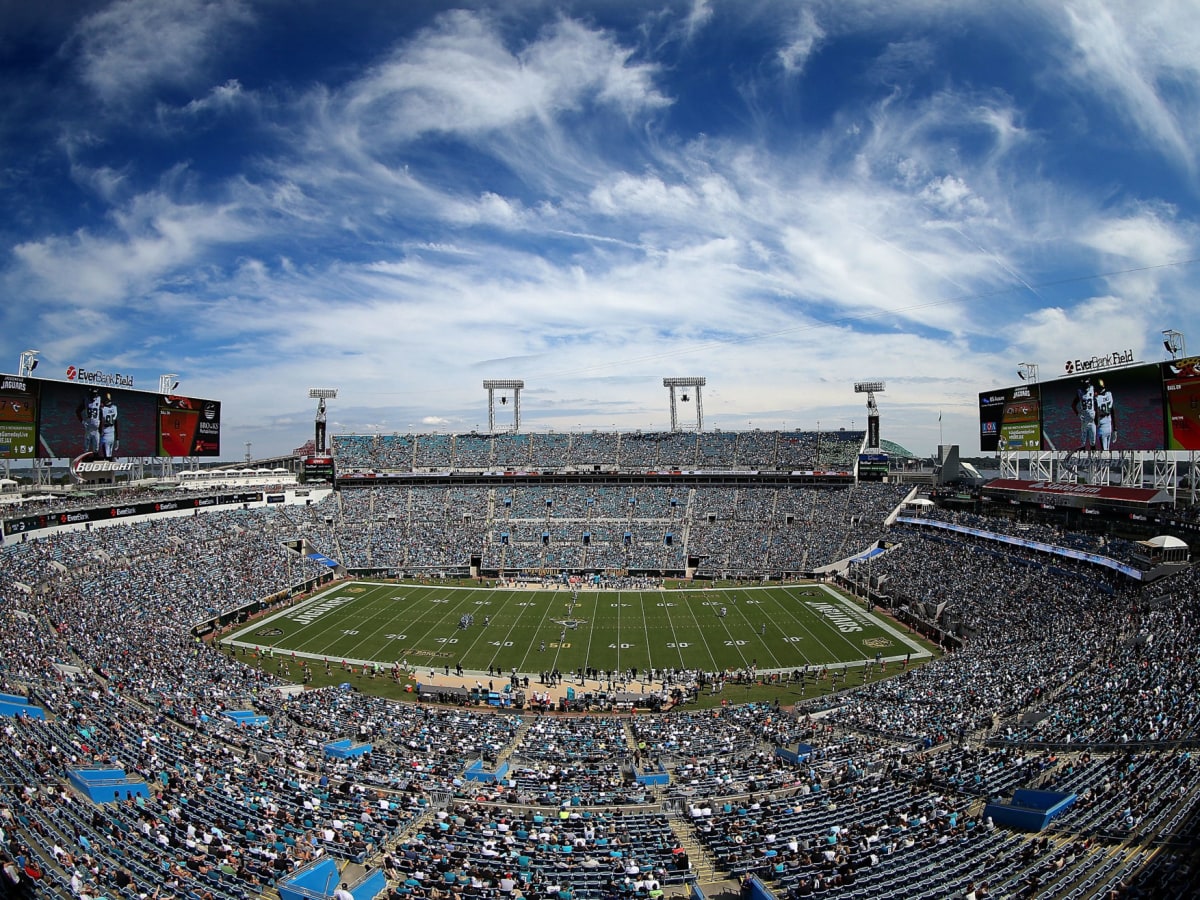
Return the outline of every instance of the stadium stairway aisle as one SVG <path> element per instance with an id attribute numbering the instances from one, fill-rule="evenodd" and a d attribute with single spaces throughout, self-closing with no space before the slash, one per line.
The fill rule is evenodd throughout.
<path id="1" fill-rule="evenodd" d="M 740 884 L 737 880 L 727 879 L 722 881 L 698 882 L 697 885 L 707 900 L 740 900 L 741 896 Z M 665 892 L 666 897 L 691 897 L 689 886 L 675 886 Z"/>
<path id="2" fill-rule="evenodd" d="M 717 860 L 700 842 L 696 837 L 689 820 L 686 816 L 677 813 L 669 815 L 668 822 L 681 847 L 686 851 L 690 864 L 691 872 L 698 884 L 702 886 L 722 882 L 727 879 L 724 874 L 718 874 Z M 714 896 L 706 891 L 706 896 Z"/>
<path id="3" fill-rule="evenodd" d="M 512 757 L 515 752 L 517 747 L 521 746 L 524 740 L 525 736 L 529 731 L 531 727 L 531 719 L 527 716 L 523 716 L 521 724 L 513 735 L 511 740 L 497 753 L 495 767 L 497 767 Z"/>
<path id="4" fill-rule="evenodd" d="M 624 726 L 625 739 L 627 748 L 631 757 L 638 748 L 637 740 L 632 727 L 632 719 L 626 719 Z"/>

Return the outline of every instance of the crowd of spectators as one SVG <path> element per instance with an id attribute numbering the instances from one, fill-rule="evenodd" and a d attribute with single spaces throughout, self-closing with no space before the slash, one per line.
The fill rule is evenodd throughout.
<path id="1" fill-rule="evenodd" d="M 332 435 L 331 443 L 338 472 L 485 471 L 586 471 L 711 470 L 776 471 L 812 470 L 851 471 L 865 436 L 861 431 L 820 432 L 752 430 L 741 432 L 593 432 L 421 434 Z"/>
<path id="2" fill-rule="evenodd" d="M 902 485 L 866 483 L 836 487 L 773 487 L 557 485 L 482 487 L 423 485 L 348 489 L 338 493 L 336 541 L 351 566 L 404 569 L 465 566 L 476 556 L 487 569 L 639 569 L 684 571 L 689 556 L 699 560 L 699 573 L 751 575 L 774 571 L 811 571 L 867 549 L 883 534 L 883 522 L 909 491 Z"/>
<path id="3" fill-rule="evenodd" d="M 150 895 L 242 900 L 322 855 L 384 863 L 402 896 L 650 896 L 692 871 L 677 831 L 695 836 L 723 873 L 759 875 L 790 896 L 886 894 L 949 896 L 988 881 L 993 895 L 1066 893 L 1101 870 L 1099 888 L 1130 880 L 1139 857 L 1108 851 L 1166 831 L 1186 837 L 1196 828 L 1200 770 L 1192 758 L 1198 727 L 1195 647 L 1200 636 L 1200 579 L 1194 568 L 1145 587 L 1083 563 L 1067 564 L 1032 552 L 903 526 L 887 531 L 888 550 L 870 563 L 893 599 L 915 615 L 955 623 L 962 647 L 926 665 L 791 709 L 764 702 L 623 717 L 528 716 L 518 712 L 404 705 L 332 688 L 286 695 L 280 675 L 250 657 L 221 651 L 191 636 L 192 626 L 310 579 L 321 570 L 284 546 L 300 536 L 319 542 L 398 530 L 406 559 L 447 560 L 461 535 L 486 547 L 502 498 L 485 488 L 346 491 L 316 507 L 218 511 L 31 538 L 0 549 L 0 691 L 25 697 L 48 713 L 45 722 L 22 717 L 0 720 L 0 825 L 6 852 L 48 896 Z M 747 542 L 718 533 L 757 523 L 836 522 L 842 537 L 816 538 L 821 558 L 857 550 L 898 496 L 884 486 L 844 491 L 731 489 L 680 498 L 665 489 L 593 501 L 570 494 L 511 496 L 505 527 L 533 534 L 572 526 L 580 510 L 623 509 L 607 533 L 623 536 L 639 518 L 625 507 L 648 507 L 655 527 L 701 527 L 709 546 L 730 561 Z M 1072 791 L 1080 798 L 1051 837 L 1028 838 L 983 821 L 977 800 L 1007 795 L 1016 786 Z M 69 769 L 120 767 L 151 785 L 150 796 L 92 805 L 66 786 Z M 1154 885 L 1182 894 L 1195 878 L 1186 868 L 1168 869 L 1157 860 Z M 372 752 L 345 760 L 326 757 L 324 745 L 340 737 L 372 744 Z M 713 680 L 715 673 L 646 673 L 663 686 Z M 467 776 L 469 762 L 494 767 L 508 761 L 506 776 L 482 783 Z M 796 764 L 775 754 L 803 743 L 814 751 Z M 636 773 L 668 773 L 664 788 L 649 788 Z M 253 710 L 263 721 L 248 727 L 225 713 Z M 393 550 L 367 543 L 367 557 Z"/>
<path id="4" fill-rule="evenodd" d="M 1139 554 L 1144 555 L 1144 550 L 1137 542 L 1116 536 L 1071 531 L 1059 523 L 1029 521 L 1005 516 L 987 516 L 971 512 L 932 506 L 922 511 L 922 517 L 987 532 L 1034 541 L 1056 547 L 1103 556 L 1122 562 L 1133 564 Z"/>

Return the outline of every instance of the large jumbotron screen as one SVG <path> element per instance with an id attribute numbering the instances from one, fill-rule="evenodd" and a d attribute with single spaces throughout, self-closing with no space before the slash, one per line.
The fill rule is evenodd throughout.
<path id="1" fill-rule="evenodd" d="M 0 376 L 0 459 L 74 459 L 90 453 L 94 459 L 149 457 L 220 456 L 220 403 L 216 401 L 146 392 L 106 385 L 84 384 L 5 375 Z"/>
<path id="2" fill-rule="evenodd" d="M 1154 363 L 1093 372 L 1035 384 L 1019 385 L 979 394 L 980 450 L 1032 450 L 1073 451 L 1083 449 L 1148 451 L 1200 447 L 1200 428 L 1197 424 L 1197 410 L 1191 405 L 1200 394 L 1200 381 L 1193 360 L 1163 364 Z"/>

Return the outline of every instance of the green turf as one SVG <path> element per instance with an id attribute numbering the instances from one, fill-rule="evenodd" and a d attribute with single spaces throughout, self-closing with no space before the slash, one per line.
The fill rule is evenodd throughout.
<path id="1" fill-rule="evenodd" d="M 412 668 L 456 666 L 479 673 L 493 667 L 505 672 L 537 673 L 554 669 L 569 672 L 588 667 L 607 670 L 682 668 L 709 671 L 734 670 L 754 665 L 764 672 L 853 664 L 876 658 L 921 660 L 930 654 L 913 639 L 830 589 L 817 585 L 659 591 L 579 591 L 577 601 L 568 590 L 521 590 L 348 582 L 241 630 L 228 638 L 237 646 L 266 648 L 336 662 L 408 663 Z M 475 623 L 464 629 L 458 625 L 463 615 L 472 615 Z"/>

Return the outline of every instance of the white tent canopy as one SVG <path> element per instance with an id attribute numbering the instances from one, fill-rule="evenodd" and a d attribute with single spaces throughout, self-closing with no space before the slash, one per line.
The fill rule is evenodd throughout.
<path id="1" fill-rule="evenodd" d="M 1188 545 L 1183 541 L 1175 537 L 1168 535 L 1160 535 L 1141 542 L 1144 546 L 1166 550 L 1171 549 L 1187 549 Z"/>

